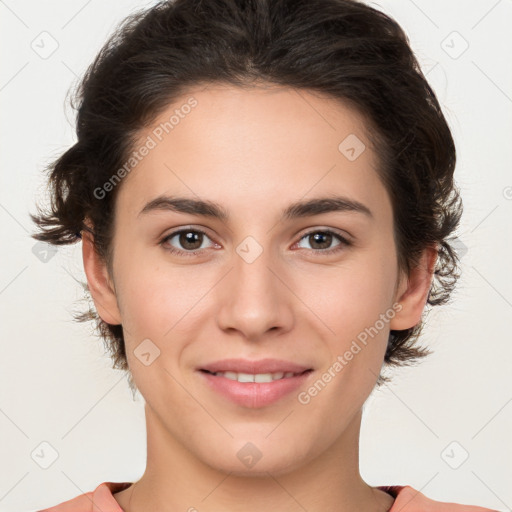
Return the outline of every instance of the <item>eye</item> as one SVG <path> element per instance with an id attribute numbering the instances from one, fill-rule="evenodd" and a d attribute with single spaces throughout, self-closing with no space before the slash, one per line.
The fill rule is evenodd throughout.
<path id="1" fill-rule="evenodd" d="M 205 238 L 211 240 L 204 231 L 198 229 L 186 228 L 172 232 L 161 240 L 160 243 L 165 249 L 171 253 L 186 256 L 194 256 L 201 252 L 205 247 L 203 245 Z M 296 245 L 300 246 L 302 240 L 308 241 L 313 247 L 313 253 L 319 253 L 322 255 L 336 253 L 351 245 L 351 242 L 341 235 L 331 230 L 317 230 L 307 232 Z M 174 243 L 180 245 L 182 249 L 176 247 L 171 241 L 176 238 Z M 335 240 L 339 243 L 332 248 L 329 248 Z"/>
<path id="2" fill-rule="evenodd" d="M 175 231 L 163 238 L 160 243 L 165 249 L 171 253 L 187 256 L 194 256 L 203 249 L 204 249 L 203 244 L 205 238 L 209 238 L 204 231 L 197 229 L 188 228 Z M 176 239 L 176 243 L 180 245 L 184 250 L 177 248 L 170 243 L 174 239 Z"/>
<path id="3" fill-rule="evenodd" d="M 322 255 L 336 253 L 344 249 L 344 247 L 350 246 L 352 244 L 348 240 L 336 232 L 329 230 L 317 230 L 306 233 L 300 240 L 307 240 L 313 247 L 319 250 L 313 251 Z M 331 249 L 327 248 L 332 245 L 333 239 L 340 242 Z"/>

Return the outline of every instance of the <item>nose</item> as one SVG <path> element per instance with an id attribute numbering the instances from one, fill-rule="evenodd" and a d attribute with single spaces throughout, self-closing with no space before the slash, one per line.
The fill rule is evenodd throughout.
<path id="1" fill-rule="evenodd" d="M 268 250 L 261 251 L 260 246 L 249 242 L 248 246 L 241 244 L 233 256 L 233 266 L 217 288 L 217 322 L 220 328 L 226 331 L 237 331 L 242 337 L 254 341 L 263 338 L 269 331 L 284 332 L 291 330 L 294 321 L 293 308 L 293 300 L 297 301 L 290 287 L 290 278 L 287 274 L 283 264 L 279 262 L 278 258 L 273 258 Z"/>

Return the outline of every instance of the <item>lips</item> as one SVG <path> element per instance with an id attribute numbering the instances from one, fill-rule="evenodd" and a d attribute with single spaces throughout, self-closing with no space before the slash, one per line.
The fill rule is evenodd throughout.
<path id="1" fill-rule="evenodd" d="M 221 368 L 249 368 L 249 371 L 241 372 L 228 371 L 224 372 L 211 372 L 205 369 L 198 369 L 197 373 L 200 379 L 211 391 L 231 403 L 242 407 L 256 409 L 276 404 L 287 397 L 293 396 L 293 393 L 310 382 L 315 373 L 313 369 L 307 369 L 300 373 L 290 372 L 268 372 L 268 369 L 281 368 L 295 370 L 302 370 L 305 366 L 283 361 L 270 360 L 255 362 L 246 361 L 242 365 L 239 360 L 229 363 L 225 361 L 209 364 L 208 368 L 216 369 Z M 258 369 L 263 367 L 266 371 Z"/>
<path id="2" fill-rule="evenodd" d="M 266 358 L 258 360 L 236 359 L 226 359 L 213 362 L 200 367 L 197 369 L 212 373 L 223 372 L 230 372 L 250 374 L 262 374 L 283 372 L 284 374 L 288 373 L 301 374 L 313 368 L 289 361 L 277 359 Z"/>

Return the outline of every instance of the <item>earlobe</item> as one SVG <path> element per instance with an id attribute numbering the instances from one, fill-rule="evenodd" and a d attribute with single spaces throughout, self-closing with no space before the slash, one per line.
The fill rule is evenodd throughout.
<path id="1" fill-rule="evenodd" d="M 107 323 L 113 325 L 121 325 L 121 317 L 115 291 L 109 276 L 106 264 L 100 257 L 95 249 L 93 235 L 85 230 L 82 233 L 82 252 L 84 268 L 87 278 L 88 285 L 97 311 L 102 320 Z"/>
<path id="2" fill-rule="evenodd" d="M 426 303 L 431 286 L 438 252 L 437 246 L 425 248 L 417 266 L 412 270 L 408 279 L 406 279 L 406 286 L 401 286 L 394 301 L 401 304 L 401 309 L 390 322 L 390 330 L 403 330 L 411 328 L 419 323 Z"/>

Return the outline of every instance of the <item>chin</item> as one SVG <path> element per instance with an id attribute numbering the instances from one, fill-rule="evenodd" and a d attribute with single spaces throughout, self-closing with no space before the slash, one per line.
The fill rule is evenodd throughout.
<path id="1" fill-rule="evenodd" d="M 297 443 L 290 442 L 288 448 L 280 441 L 273 442 L 265 438 L 265 434 L 253 437 L 247 436 L 242 440 L 238 439 L 223 446 L 219 444 L 217 449 L 206 454 L 197 454 L 206 464 L 218 471 L 228 473 L 232 476 L 249 477 L 268 477 L 270 472 L 273 476 L 286 474 L 297 469 L 307 463 L 308 455 L 297 451 Z"/>

